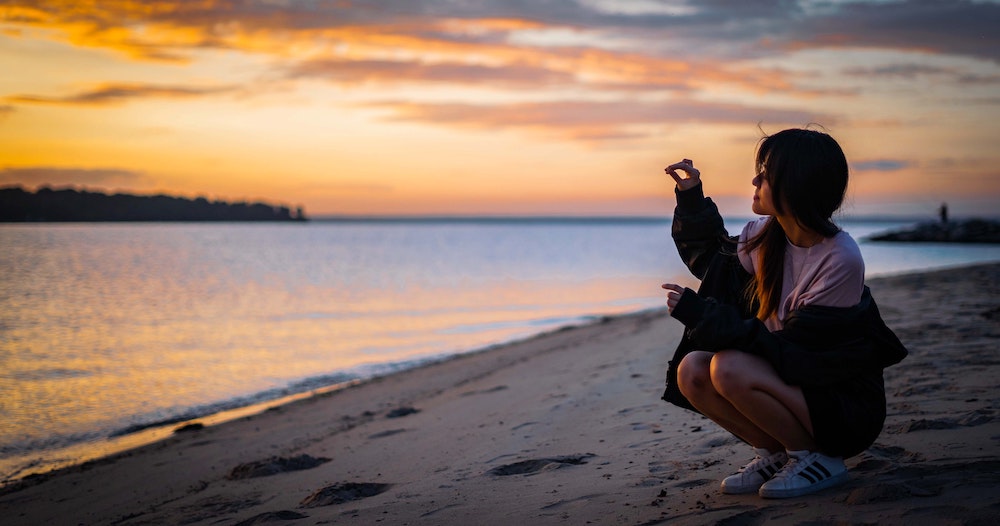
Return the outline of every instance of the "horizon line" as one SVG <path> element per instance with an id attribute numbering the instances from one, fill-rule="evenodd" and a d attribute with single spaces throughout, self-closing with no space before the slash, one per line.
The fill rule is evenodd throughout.
<path id="1" fill-rule="evenodd" d="M 426 214 L 320 214 L 307 216 L 311 222 L 336 222 L 409 223 L 529 223 L 533 222 L 544 223 L 668 223 L 672 221 L 672 215 L 624 215 L 604 214 L 582 215 L 554 214 L 550 215 L 542 214 L 452 214 L 430 213 Z M 936 217 L 911 214 L 903 215 L 881 214 L 859 214 L 857 215 L 841 215 L 834 220 L 853 221 L 898 222 L 923 222 L 936 220 Z M 730 220 L 742 220 L 751 219 L 756 216 L 739 214 L 730 216 Z M 952 218 L 958 220 L 979 218 L 988 219 L 996 219 L 995 217 L 965 216 Z"/>

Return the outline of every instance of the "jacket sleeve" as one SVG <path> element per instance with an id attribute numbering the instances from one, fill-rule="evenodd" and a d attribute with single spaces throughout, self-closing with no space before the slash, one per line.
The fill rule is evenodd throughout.
<path id="1" fill-rule="evenodd" d="M 878 370 L 882 368 L 872 344 L 863 334 L 846 328 L 826 327 L 823 331 L 838 335 L 822 344 L 802 341 L 796 334 L 810 334 L 810 328 L 796 328 L 794 319 L 789 319 L 784 330 L 772 333 L 757 318 L 744 318 L 736 307 L 700 297 L 688 288 L 671 314 L 690 329 L 690 337 L 702 350 L 711 351 L 735 349 L 759 356 L 768 361 L 784 381 L 792 385 L 831 385 L 857 376 L 860 372 Z"/>
<path id="2" fill-rule="evenodd" d="M 735 252 L 736 246 L 735 239 L 730 238 L 717 207 L 711 199 L 704 196 L 703 185 L 699 185 L 686 191 L 675 190 L 677 202 L 672 223 L 672 236 L 682 261 L 697 278 L 703 279 L 713 257 L 722 250 Z"/>

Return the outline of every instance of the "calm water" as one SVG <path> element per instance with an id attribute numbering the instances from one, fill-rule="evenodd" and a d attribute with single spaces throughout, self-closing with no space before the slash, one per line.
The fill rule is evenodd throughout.
<path id="1" fill-rule="evenodd" d="M 0 421 L 0 480 L 130 444 L 138 429 L 157 423 L 182 420 L 409 366 L 422 360 L 475 349 L 595 317 L 662 306 L 659 284 L 669 279 L 693 285 L 673 248 L 667 221 L 584 222 L 370 222 L 286 224 L 45 224 L 0 226 Z M 861 243 L 870 276 L 1000 259 L 1000 247 Z M 844 222 L 856 239 L 906 223 Z"/>

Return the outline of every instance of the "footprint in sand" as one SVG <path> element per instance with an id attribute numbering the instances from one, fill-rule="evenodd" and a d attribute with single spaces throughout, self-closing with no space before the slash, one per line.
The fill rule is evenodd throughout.
<path id="1" fill-rule="evenodd" d="M 406 432 L 406 429 L 392 429 L 373 434 L 368 436 L 369 439 L 375 439 L 382 438 Z"/>
<path id="2" fill-rule="evenodd" d="M 577 465 L 586 464 L 588 459 L 596 455 L 591 454 L 566 456 L 528 460 L 496 467 L 488 471 L 488 474 L 499 476 L 519 475 L 522 474 L 527 475 L 536 473 L 545 470 L 549 470 L 561 468 L 570 465 Z"/>
<path id="3" fill-rule="evenodd" d="M 992 411 L 987 409 L 969 412 L 957 418 L 925 419 L 913 420 L 891 428 L 887 428 L 886 432 L 892 434 L 897 434 L 925 430 L 941 430 L 954 429 L 960 427 L 973 427 L 982 425 L 993 422 L 995 418 Z"/>
<path id="4" fill-rule="evenodd" d="M 684 480 L 675 484 L 674 483 L 674 487 L 686 489 L 691 488 L 713 484 L 717 483 L 717 480 L 713 479 L 692 479 L 690 480 Z"/>
<path id="5" fill-rule="evenodd" d="M 392 484 L 372 483 L 350 483 L 340 483 L 322 488 L 304 499 L 300 504 L 301 507 L 309 508 L 334 505 L 366 498 L 380 494 L 388 490 Z"/>
<path id="6" fill-rule="evenodd" d="M 863 460 L 858 465 L 866 463 L 865 457 L 873 457 L 873 459 L 881 461 L 887 461 L 891 464 L 922 462 L 924 458 L 922 454 L 904 449 L 906 448 L 895 446 L 889 446 L 877 444 L 870 447 L 864 454 Z"/>
<path id="7" fill-rule="evenodd" d="M 304 454 L 294 457 L 271 457 L 267 459 L 241 464 L 232 469 L 226 477 L 230 480 L 239 480 L 273 475 L 284 472 L 311 469 L 331 460 L 323 457 L 319 458 Z"/>
<path id="8" fill-rule="evenodd" d="M 264 524 L 282 521 L 289 521 L 307 518 L 309 516 L 288 510 L 282 510 L 280 511 L 263 513 L 250 518 L 235 524 L 234 526 L 254 526 L 260 524 Z"/>
<path id="9" fill-rule="evenodd" d="M 390 418 L 390 419 L 403 417 L 418 413 L 420 412 L 420 410 L 412 407 L 404 406 L 390 411 L 386 414 L 386 418 Z"/>
<path id="10" fill-rule="evenodd" d="M 239 512 L 262 504 L 259 492 L 250 494 L 231 496 L 216 495 L 201 499 L 190 504 L 179 507 L 170 518 L 164 517 L 152 520 L 153 523 L 188 524 L 216 519 L 223 516 Z"/>
<path id="11" fill-rule="evenodd" d="M 488 394 L 506 390 L 510 388 L 506 385 L 499 385 L 492 388 L 481 390 L 468 391 L 461 394 L 462 397 L 484 394 Z"/>

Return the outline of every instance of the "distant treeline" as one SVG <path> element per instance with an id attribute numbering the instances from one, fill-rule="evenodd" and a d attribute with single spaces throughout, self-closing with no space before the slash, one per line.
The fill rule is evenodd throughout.
<path id="1" fill-rule="evenodd" d="M 144 196 L 125 194 L 108 194 L 83 190 L 42 188 L 33 193 L 19 186 L 0 188 L 0 222 L 47 222 L 108 221 L 275 221 L 306 220 L 301 207 L 292 213 L 288 207 L 257 203 L 210 201 L 201 197 L 193 199 L 163 195 Z"/>

